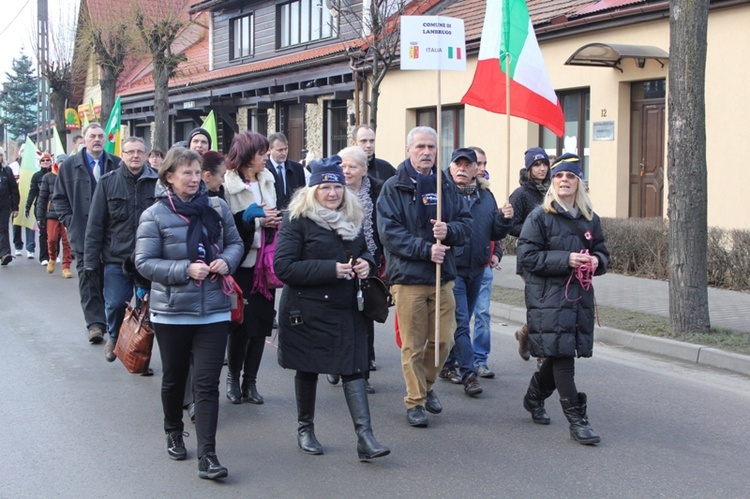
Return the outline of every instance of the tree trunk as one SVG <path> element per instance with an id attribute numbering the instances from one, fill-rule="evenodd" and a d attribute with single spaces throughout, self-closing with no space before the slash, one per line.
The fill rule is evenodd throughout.
<path id="1" fill-rule="evenodd" d="M 101 99 L 100 124 L 103 128 L 106 128 L 116 97 L 116 83 L 118 75 L 113 68 L 105 65 L 100 67 L 102 68 L 102 75 L 100 79 Z"/>
<path id="2" fill-rule="evenodd" d="M 705 119 L 705 66 L 707 47 L 708 0 L 672 0 L 670 20 L 670 56 L 668 110 L 669 114 L 668 164 L 669 270 L 670 320 L 672 329 L 675 334 L 708 333 L 710 329 L 707 288 L 707 177 Z"/>
<path id="3" fill-rule="evenodd" d="M 65 138 L 67 131 L 65 121 L 65 113 L 66 103 L 68 99 L 68 95 L 62 95 L 64 92 L 54 91 L 50 95 L 50 103 L 52 107 L 53 114 L 53 118 L 55 122 L 55 127 L 57 130 L 63 145 L 66 143 Z"/>
<path id="4" fill-rule="evenodd" d="M 372 81 L 374 82 L 371 86 L 370 97 L 370 108 L 369 123 L 373 130 L 377 131 L 377 117 L 379 94 L 380 93 L 379 86 L 380 86 L 379 82 Z"/>
<path id="5" fill-rule="evenodd" d="M 155 65 L 153 74 L 155 87 L 154 92 L 154 117 L 155 121 L 154 136 L 154 147 L 158 148 L 166 152 L 169 148 L 169 110 L 168 87 L 169 76 L 166 69 Z"/>

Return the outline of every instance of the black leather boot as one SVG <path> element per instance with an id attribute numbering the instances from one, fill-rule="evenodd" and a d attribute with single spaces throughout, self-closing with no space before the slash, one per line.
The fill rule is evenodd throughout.
<path id="1" fill-rule="evenodd" d="M 230 371 L 227 372 L 226 389 L 226 395 L 232 404 L 241 404 L 242 400 L 239 380 L 240 378 L 238 373 L 236 374 Z"/>
<path id="2" fill-rule="evenodd" d="M 234 404 L 242 404 L 242 395 L 240 387 L 240 374 L 244 360 L 247 346 L 247 340 L 244 335 L 236 332 L 232 332 L 228 335 L 227 344 L 227 372 L 226 395 L 229 400 Z"/>
<path id="3" fill-rule="evenodd" d="M 532 377 L 526 394 L 523 401 L 523 405 L 524 409 L 531 413 L 532 419 L 534 423 L 547 425 L 550 424 L 550 419 L 544 407 L 544 400 L 550 396 L 551 396 L 554 390 L 548 391 L 542 391 L 539 384 L 539 374 L 537 371 Z"/>
<path id="4" fill-rule="evenodd" d="M 250 403 L 259 405 L 264 403 L 264 399 L 257 390 L 255 381 L 250 379 L 246 376 L 244 376 L 242 384 L 242 397 Z"/>
<path id="5" fill-rule="evenodd" d="M 372 432 L 370 413 L 365 384 L 365 380 L 361 378 L 344 383 L 343 387 L 347 403 L 352 419 L 358 439 L 357 449 L 358 455 L 360 460 L 367 460 L 388 455 L 390 453 L 390 449 L 378 443 Z"/>
<path id="6" fill-rule="evenodd" d="M 594 432 L 589 423 L 587 417 L 587 397 L 585 393 L 578 392 L 578 400 L 560 399 L 563 411 L 570 424 L 570 437 L 580 443 L 586 445 L 592 445 L 600 442 L 600 437 Z"/>
<path id="7" fill-rule="evenodd" d="M 298 417 L 298 428 L 297 433 L 298 445 L 301 450 L 309 454 L 319 455 L 324 453 L 322 446 L 318 441 L 314 433 L 314 421 L 317 381 L 305 381 L 295 378 L 295 389 Z"/>

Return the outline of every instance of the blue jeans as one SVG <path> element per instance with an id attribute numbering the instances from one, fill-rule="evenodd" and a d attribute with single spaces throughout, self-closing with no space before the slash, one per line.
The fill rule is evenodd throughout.
<path id="1" fill-rule="evenodd" d="M 125 274 L 122 268 L 122 264 L 116 263 L 104 265 L 104 281 L 103 292 L 108 333 L 111 339 L 116 341 L 119 331 L 125 315 L 126 307 L 126 303 L 130 302 L 134 293 L 134 283 L 132 279 Z"/>
<path id="2" fill-rule="evenodd" d="M 493 271 L 492 267 L 486 266 L 481 281 L 480 289 L 474 310 L 474 329 L 473 338 L 474 360 L 475 366 L 484 365 L 488 364 L 488 357 L 491 350 L 491 336 L 490 307 L 493 277 Z"/>
<path id="3" fill-rule="evenodd" d="M 476 374 L 476 369 L 473 361 L 474 357 L 474 353 L 471 341 L 470 328 L 470 319 L 475 307 L 482 281 L 482 273 L 471 279 L 466 279 L 459 276 L 456 278 L 453 291 L 456 303 L 455 313 L 457 326 L 454 335 L 455 346 L 452 353 L 459 365 L 459 371 L 463 380 L 471 373 Z"/>
<path id="4" fill-rule="evenodd" d="M 36 234 L 34 230 L 29 228 L 18 225 L 13 225 L 13 242 L 16 250 L 20 250 L 23 248 L 23 244 L 22 233 L 25 232 L 26 242 L 26 250 L 30 253 L 34 253 L 36 248 Z"/>

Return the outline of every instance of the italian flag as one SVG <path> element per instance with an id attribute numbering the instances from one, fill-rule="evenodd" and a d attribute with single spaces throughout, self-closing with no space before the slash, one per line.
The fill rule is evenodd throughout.
<path id="1" fill-rule="evenodd" d="M 513 0 L 493 1 L 487 0 L 478 63 L 472 84 L 461 102 L 500 114 L 506 114 L 506 74 L 510 74 L 510 114 L 543 125 L 559 137 L 564 134 L 564 119 L 562 109 L 549 79 L 529 15 L 525 0 Z M 510 69 L 508 73 L 505 54 L 510 54 Z"/>

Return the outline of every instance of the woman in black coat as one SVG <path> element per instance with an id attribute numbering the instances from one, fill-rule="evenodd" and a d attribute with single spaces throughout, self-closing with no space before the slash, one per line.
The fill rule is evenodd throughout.
<path id="1" fill-rule="evenodd" d="M 361 229 L 363 213 L 360 203 L 347 191 L 339 155 L 313 162 L 308 186 L 297 190 L 290 204 L 277 241 L 274 266 L 278 277 L 284 282 L 279 311 L 279 363 L 282 367 L 296 370 L 295 387 L 298 416 L 298 445 L 306 454 L 322 454 L 323 450 L 314 433 L 314 416 L 318 373 L 341 375 L 347 404 L 358 436 L 357 450 L 361 460 L 385 456 L 391 451 L 377 442 L 373 436 L 364 377 L 367 367 L 367 344 L 365 319 L 358 307 L 356 279 L 367 277 L 374 268 L 374 259 L 368 251 Z"/>
<path id="2" fill-rule="evenodd" d="M 586 395 L 577 391 L 574 378 L 576 357 L 588 357 L 592 356 L 595 313 L 594 291 L 590 284 L 591 276 L 605 274 L 609 258 L 599 218 L 593 211 L 583 183 L 583 174 L 578 156 L 565 153 L 554 163 L 551 170 L 552 184 L 543 205 L 532 211 L 522 229 L 518 244 L 518 255 L 525 282 L 525 294 L 531 355 L 545 358 L 538 372 L 533 375 L 524 401 L 524 408 L 531 413 L 533 422 L 548 425 L 550 421 L 543 403 L 557 388 L 564 413 L 570 424 L 570 436 L 582 444 L 597 444 L 601 439 L 591 428 L 586 415 Z"/>

